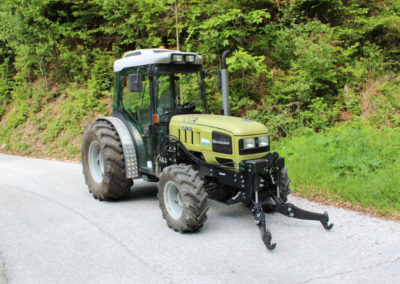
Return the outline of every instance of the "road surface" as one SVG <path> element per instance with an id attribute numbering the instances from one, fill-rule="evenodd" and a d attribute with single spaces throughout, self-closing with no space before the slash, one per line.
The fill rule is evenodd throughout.
<path id="1" fill-rule="evenodd" d="M 230 206 L 211 201 L 207 222 L 199 233 L 181 234 L 169 229 L 162 217 L 156 197 L 156 184 L 137 181 L 127 199 L 117 202 L 101 202 L 94 199 L 88 192 L 78 163 L 36 159 L 0 154 L 0 283 L 258 283 L 400 283 L 400 223 L 368 217 L 355 212 L 313 203 L 294 197 L 288 197 L 290 201 L 303 208 L 322 212 L 327 210 L 335 225 L 332 231 L 326 232 L 319 222 L 296 220 L 277 214 L 267 215 L 267 221 L 277 248 L 272 252 L 266 250 L 249 210 L 238 204 Z"/>

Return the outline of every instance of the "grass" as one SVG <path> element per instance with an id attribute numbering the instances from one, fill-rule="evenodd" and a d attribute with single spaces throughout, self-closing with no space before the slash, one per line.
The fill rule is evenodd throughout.
<path id="1" fill-rule="evenodd" d="M 84 88 L 79 88 L 73 85 L 64 88 L 63 91 L 56 89 L 52 91 L 46 90 L 42 86 L 26 85 L 23 93 L 19 88 L 12 94 L 15 99 L 13 101 L 13 107 L 5 114 L 0 123 L 0 146 L 5 145 L 5 149 L 14 153 L 39 157 L 50 157 L 60 159 L 79 159 L 80 155 L 80 145 L 84 127 L 98 117 L 110 114 L 111 99 L 111 95 L 105 96 L 99 96 L 93 90 Z"/>
<path id="2" fill-rule="evenodd" d="M 373 213 L 398 217 L 400 212 L 400 129 L 384 128 L 378 130 L 371 127 L 354 124 L 339 126 L 318 134 L 312 133 L 281 141 L 277 146 L 279 154 L 286 158 L 289 175 L 292 180 L 292 191 L 309 197 L 316 196 L 322 196 L 327 197 L 333 201 L 340 201 L 349 202 L 356 207 L 368 208 Z"/>

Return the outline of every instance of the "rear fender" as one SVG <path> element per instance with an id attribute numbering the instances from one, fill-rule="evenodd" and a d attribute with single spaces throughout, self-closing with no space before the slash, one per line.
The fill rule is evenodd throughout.
<path id="1" fill-rule="evenodd" d="M 129 123 L 117 117 L 102 117 L 96 120 L 99 121 L 108 121 L 114 126 L 117 131 L 121 141 L 125 163 L 125 169 L 126 178 L 136 178 L 140 177 L 138 167 L 138 157 L 137 153 L 138 145 L 136 138 L 135 132 L 130 128 L 133 128 L 138 134 L 138 131 Z M 141 139 L 139 133 L 139 137 L 141 141 Z M 142 144 L 143 147 L 143 141 Z"/>

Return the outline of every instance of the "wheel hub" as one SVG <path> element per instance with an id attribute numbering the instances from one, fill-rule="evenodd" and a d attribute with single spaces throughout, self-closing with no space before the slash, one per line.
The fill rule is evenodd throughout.
<path id="1" fill-rule="evenodd" d="M 176 184 L 172 181 L 168 181 L 165 185 L 164 190 L 164 199 L 166 207 L 167 210 L 169 215 L 175 220 L 177 220 L 181 217 L 183 209 L 182 200 L 181 195 Z"/>
<path id="2" fill-rule="evenodd" d="M 96 141 L 92 141 L 89 147 L 89 149 L 88 162 L 92 178 L 96 183 L 100 183 L 103 181 L 104 175 L 104 160 L 102 151 L 101 151 L 99 143 Z"/>

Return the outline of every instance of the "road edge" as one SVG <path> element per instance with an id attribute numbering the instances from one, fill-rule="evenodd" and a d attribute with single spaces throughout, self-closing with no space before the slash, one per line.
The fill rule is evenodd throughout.
<path id="1" fill-rule="evenodd" d="M 7 280 L 5 264 L 5 260 L 1 251 L 1 248 L 0 251 L 0 284 L 6 284 L 8 282 Z"/>

